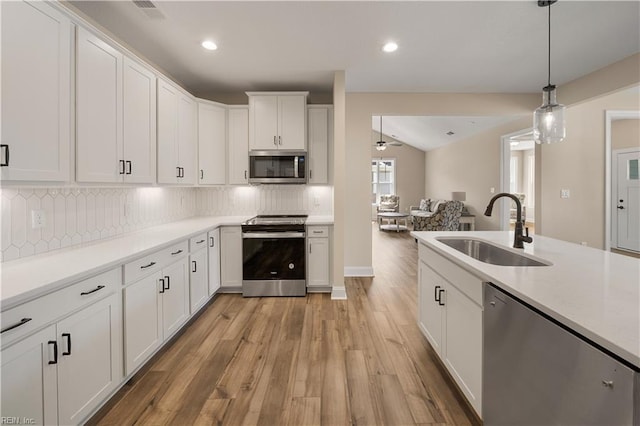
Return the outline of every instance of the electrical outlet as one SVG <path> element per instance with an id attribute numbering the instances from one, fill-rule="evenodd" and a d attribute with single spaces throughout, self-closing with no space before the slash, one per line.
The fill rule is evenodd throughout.
<path id="1" fill-rule="evenodd" d="M 495 193 L 495 187 L 491 187 L 490 189 L 490 193 L 493 194 Z"/>
<path id="2" fill-rule="evenodd" d="M 570 198 L 570 190 L 568 189 L 561 189 L 561 197 L 562 199 L 566 199 Z"/>
<path id="3" fill-rule="evenodd" d="M 31 210 L 32 225 L 32 229 L 43 228 L 46 224 L 46 212 L 43 210 Z"/>

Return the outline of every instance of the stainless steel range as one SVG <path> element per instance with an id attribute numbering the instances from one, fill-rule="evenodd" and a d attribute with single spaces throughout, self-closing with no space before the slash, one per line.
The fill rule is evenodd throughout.
<path id="1" fill-rule="evenodd" d="M 306 270 L 305 229 L 306 215 L 259 215 L 247 221 L 242 224 L 243 278 L 242 288 L 244 297 L 277 296 L 304 296 L 306 292 Z"/>

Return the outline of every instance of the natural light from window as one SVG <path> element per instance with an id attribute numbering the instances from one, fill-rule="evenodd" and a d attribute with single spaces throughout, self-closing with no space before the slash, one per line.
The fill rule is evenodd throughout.
<path id="1" fill-rule="evenodd" d="M 381 158 L 379 159 L 373 159 L 371 164 L 372 164 L 371 174 L 372 178 L 372 204 L 378 204 L 380 200 L 380 195 L 395 194 L 395 159 L 389 159 Z"/>

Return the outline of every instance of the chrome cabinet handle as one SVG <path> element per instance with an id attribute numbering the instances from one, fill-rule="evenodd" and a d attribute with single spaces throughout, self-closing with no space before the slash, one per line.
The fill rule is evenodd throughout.
<path id="1" fill-rule="evenodd" d="M 1 331 L 0 329 L 0 334 L 1 334 L 19 327 L 33 320 L 31 319 L 33 318 L 23 318 L 17 323 L 2 329 Z"/>

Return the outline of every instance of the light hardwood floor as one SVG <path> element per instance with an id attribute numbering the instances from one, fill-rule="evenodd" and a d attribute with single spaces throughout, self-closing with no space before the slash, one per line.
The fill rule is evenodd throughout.
<path id="1" fill-rule="evenodd" d="M 375 278 L 351 278 L 346 280 L 348 301 L 331 301 L 329 294 L 311 294 L 304 298 L 243 298 L 239 295 L 221 295 L 177 338 L 128 383 L 89 423 L 104 425 L 144 424 L 305 425 L 374 425 L 467 425 L 474 421 L 468 415 L 449 381 L 434 362 L 435 356 L 416 325 L 417 305 L 417 247 L 408 233 L 379 232 L 373 224 Z"/>

